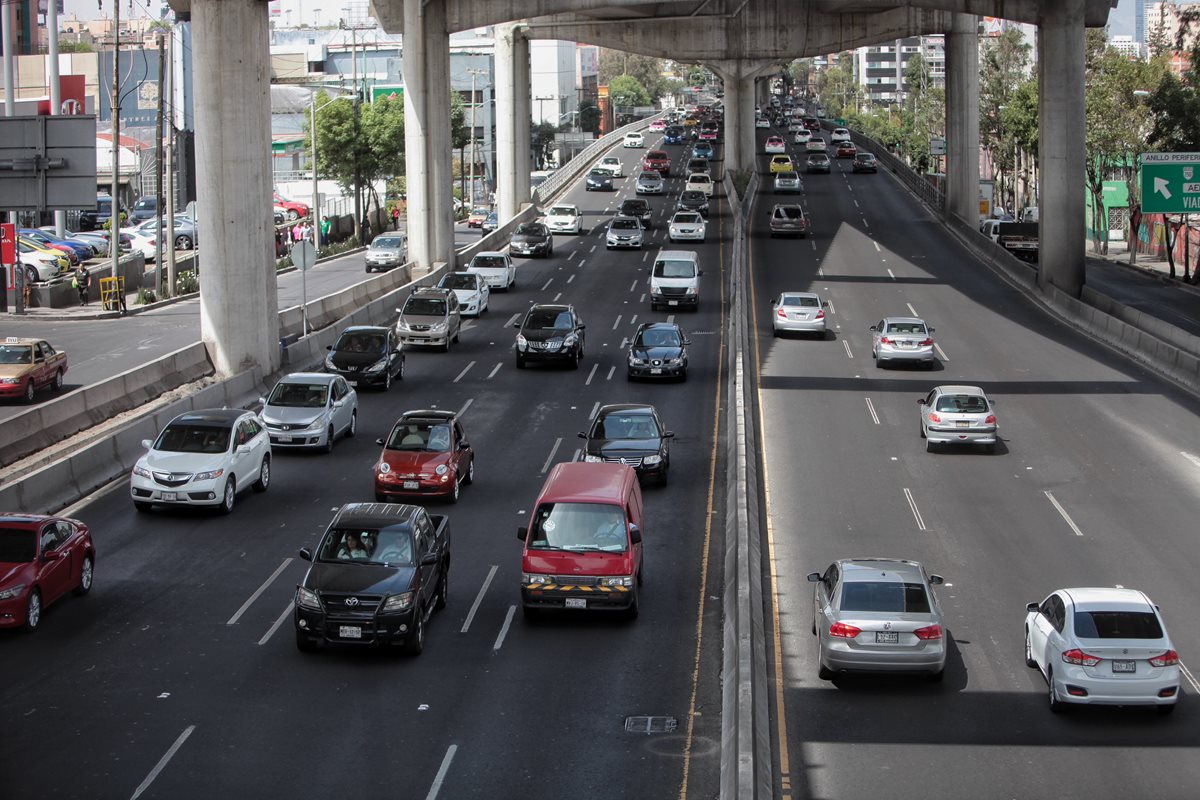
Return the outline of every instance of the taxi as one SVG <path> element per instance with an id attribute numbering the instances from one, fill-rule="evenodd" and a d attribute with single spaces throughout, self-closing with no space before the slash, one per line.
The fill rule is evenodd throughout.
<path id="1" fill-rule="evenodd" d="M 62 389 L 64 376 L 68 366 L 66 353 L 57 350 L 44 340 L 15 337 L 6 337 L 0 344 L 0 398 L 19 398 L 28 403 L 33 402 L 36 390 L 48 386 L 57 391 Z"/>
<path id="2" fill-rule="evenodd" d="M 786 155 L 774 155 L 771 159 L 769 166 L 769 170 L 771 174 L 781 173 L 794 171 L 795 167 L 790 157 Z"/>
<path id="3" fill-rule="evenodd" d="M 774 135 L 767 138 L 764 148 L 764 152 L 771 154 L 781 154 L 786 152 L 786 144 L 783 138 L 776 135 Z"/>
<path id="4" fill-rule="evenodd" d="M 71 265 L 70 260 L 66 253 L 43 244 L 27 237 L 18 236 L 18 242 L 24 251 L 36 254 L 39 258 L 47 260 L 54 259 L 58 266 L 60 272 L 67 272 Z"/>

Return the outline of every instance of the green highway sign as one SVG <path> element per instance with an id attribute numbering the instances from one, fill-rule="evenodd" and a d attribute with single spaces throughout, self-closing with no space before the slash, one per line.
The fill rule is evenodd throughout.
<path id="1" fill-rule="evenodd" d="M 1170 213 L 1175 214 L 1200 213 L 1200 153 L 1143 153 L 1140 158 L 1141 212 L 1146 213 Z"/>

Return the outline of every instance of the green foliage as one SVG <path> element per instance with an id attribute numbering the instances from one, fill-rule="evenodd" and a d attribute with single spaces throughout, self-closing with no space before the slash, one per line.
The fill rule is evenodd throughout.
<path id="1" fill-rule="evenodd" d="M 599 107 L 589 102 L 580 103 L 579 110 L 579 125 L 581 130 L 599 134 L 600 130 L 601 114 Z"/>
<path id="2" fill-rule="evenodd" d="M 645 87 L 635 78 L 630 75 L 618 75 L 609 82 L 609 95 L 612 102 L 615 106 L 645 106 L 651 104 L 651 98 Z"/>
<path id="3" fill-rule="evenodd" d="M 79 41 L 81 42 L 59 41 L 59 53 L 87 53 L 96 52 L 94 47 L 91 43 Z"/>
<path id="4" fill-rule="evenodd" d="M 855 74 L 852 55 L 844 53 L 838 56 L 837 63 L 818 74 L 816 80 L 816 92 L 822 106 L 833 117 L 844 117 L 858 109 L 862 93 Z"/>
<path id="5" fill-rule="evenodd" d="M 465 147 L 469 144 L 470 134 L 467 124 L 466 113 L 468 104 L 464 100 L 460 92 L 451 92 L 450 104 L 451 116 L 451 136 L 452 148 L 457 149 Z"/>
<path id="6" fill-rule="evenodd" d="M 182 272 L 176 276 L 175 292 L 175 296 L 195 293 L 199 291 L 199 280 L 195 273 L 191 271 Z"/>
<path id="7" fill-rule="evenodd" d="M 549 158 L 554 147 L 554 138 L 558 127 L 546 122 L 531 126 L 532 151 L 536 154 L 536 168 L 540 169 L 542 164 Z"/>
<path id="8" fill-rule="evenodd" d="M 156 302 L 156 296 L 153 290 L 142 287 L 138 291 L 135 304 L 140 305 L 147 305 Z"/>
<path id="9" fill-rule="evenodd" d="M 599 58 L 598 81 L 602 85 L 609 85 L 611 98 L 615 79 L 622 77 L 632 77 L 645 94 L 645 100 L 641 102 L 629 103 L 629 105 L 649 105 L 653 100 L 671 93 L 674 84 L 664 74 L 665 62 L 661 59 L 618 51 L 603 49 Z M 618 106 L 627 104 L 614 101 Z"/>
<path id="10" fill-rule="evenodd" d="M 1181 152 L 1192 152 L 1200 150 L 1200 36 L 1197 36 L 1190 52 L 1190 63 L 1194 66 L 1182 78 L 1178 78 L 1166 68 L 1165 59 L 1154 59 L 1162 65 L 1162 72 L 1148 100 L 1148 105 L 1153 118 L 1153 125 L 1148 137 L 1149 144 L 1154 150 Z M 1188 9 L 1180 12 L 1181 25 L 1176 47 L 1183 49 L 1184 39 L 1190 31 L 1200 28 L 1200 11 Z"/>

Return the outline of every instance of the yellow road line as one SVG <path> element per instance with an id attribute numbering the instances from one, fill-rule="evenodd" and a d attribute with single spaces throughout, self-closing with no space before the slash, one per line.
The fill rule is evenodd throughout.
<path id="1" fill-rule="evenodd" d="M 683 755 L 683 768 L 678 800 L 686 800 L 687 796 L 700 672 L 704 615 L 706 604 L 707 578 L 712 536 L 713 502 L 715 488 L 719 426 L 722 405 L 721 400 L 722 375 L 725 338 L 719 335 L 719 348 L 709 476 L 706 505 L 705 526 L 701 566 L 701 573 L 696 620 L 696 642 L 693 665 L 691 690 Z M 720 301 L 721 317 L 717 331 L 723 331 L 725 327 L 725 253 L 724 240 L 722 235 L 719 251 L 720 275 Z M 720 233 L 724 233 L 724 217 Z"/>

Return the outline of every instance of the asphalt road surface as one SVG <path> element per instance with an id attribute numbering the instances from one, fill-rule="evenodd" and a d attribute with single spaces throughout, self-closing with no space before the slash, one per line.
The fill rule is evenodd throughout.
<path id="1" fill-rule="evenodd" d="M 600 222 L 633 187 L 627 178 L 615 194 L 569 194 L 586 212 L 588 234 L 558 237 L 553 259 L 519 261 L 517 288 L 493 296 L 491 311 L 469 325 L 449 354 L 408 352 L 406 377 L 387 393 L 361 392 L 359 433 L 327 455 L 276 454 L 270 491 L 241 495 L 231 517 L 158 509 L 148 515 L 135 513 L 124 481 L 74 513 L 92 527 L 98 550 L 95 587 L 89 597 L 64 599 L 49 609 L 36 636 L 0 635 L 0 704 L 7 725 L 0 760 L 4 797 L 205 798 L 217 797 L 510 798 L 533 795 L 712 798 L 716 794 L 720 732 L 721 551 L 719 547 L 724 494 L 711 488 L 724 469 L 717 456 L 721 305 L 728 212 L 715 213 L 709 242 L 696 248 L 705 267 L 701 311 L 677 318 L 692 339 L 690 375 L 686 383 L 626 383 L 624 344 L 639 322 L 669 317 L 648 308 L 648 266 L 652 253 L 665 243 L 664 213 L 682 184 L 673 177 L 670 196 L 650 201 L 657 210 L 653 242 L 644 252 L 606 252 Z M 314 545 L 339 504 L 371 499 L 376 445 L 402 410 L 426 407 L 459 409 L 477 456 L 476 478 L 458 503 L 430 509 L 451 516 L 453 556 L 448 608 L 433 615 L 424 653 L 418 658 L 353 650 L 300 654 L 293 642 L 291 598 L 305 567 L 297 548 Z M 576 457 L 582 431 L 599 403 L 651 401 L 674 433 L 669 487 L 646 487 L 646 582 L 638 621 L 566 615 L 530 625 L 519 612 L 520 543 L 515 539 L 550 465 Z M 574 302 L 587 325 L 585 357 L 579 370 L 514 366 L 512 322 L 531 302 Z M 678 729 L 662 734 L 626 733 L 627 716 L 672 716 Z M 630 171 L 642 151 L 618 151 Z"/>
<path id="2" fill-rule="evenodd" d="M 778 626 L 782 670 L 776 674 L 779 752 L 784 769 L 777 796 L 797 798 L 1060 798 L 1195 797 L 1200 781 L 1199 686 L 1185 677 L 1181 705 L 1172 717 L 1125 709 L 1051 715 L 1044 680 L 1022 660 L 1025 605 L 1065 586 L 1123 586 L 1143 589 L 1159 605 L 1185 665 L 1200 663 L 1200 632 L 1192 616 L 1200 601 L 1195 577 L 1200 564 L 1196 519 L 1200 504 L 1200 403 L 1160 379 L 1051 319 L 973 259 L 888 173 L 851 175 L 849 162 L 835 160 L 831 175 L 804 175 L 804 203 L 815 231 L 810 239 L 769 239 L 765 226 L 773 197 L 759 196 L 754 217 L 752 259 L 761 404 L 776 600 L 768 627 Z M 823 570 L 837 557 L 915 558 L 947 580 L 938 593 L 947 616 L 950 648 L 944 684 L 897 678 L 818 679 L 810 572 Z M 937 384 L 980 384 L 996 402 L 1002 441 L 993 457 L 972 449 L 928 454 L 918 434 L 918 400 Z M 885 315 L 920 315 L 935 327 L 940 356 L 935 370 L 874 367 L 869 328 Z M 782 290 L 818 290 L 832 305 L 828 339 L 772 338 L 768 302 Z"/>

